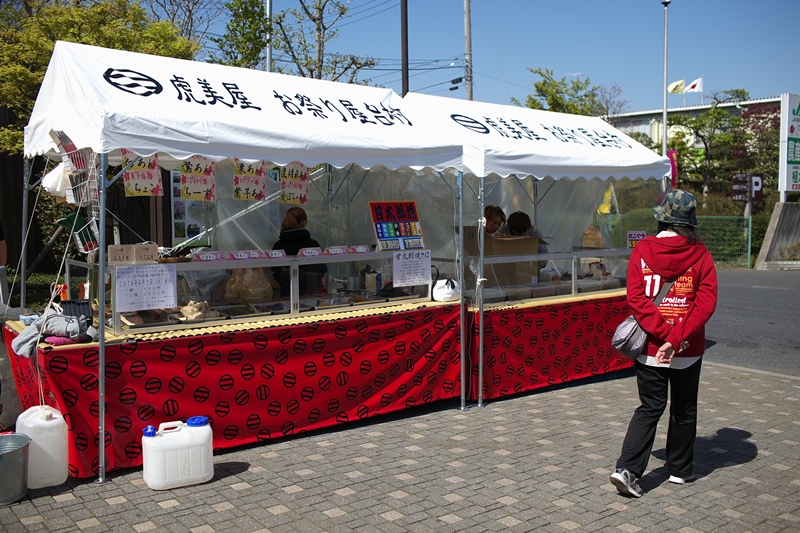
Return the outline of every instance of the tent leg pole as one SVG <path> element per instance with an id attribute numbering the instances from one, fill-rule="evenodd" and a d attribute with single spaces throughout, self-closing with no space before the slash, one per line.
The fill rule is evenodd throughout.
<path id="1" fill-rule="evenodd" d="M 28 217 L 29 189 L 30 177 L 33 166 L 31 160 L 26 157 L 23 164 L 23 176 L 22 223 L 22 242 L 19 274 L 20 280 L 20 307 L 26 308 L 26 300 L 27 278 L 26 274 L 27 268 L 27 251 Z"/>
<path id="2" fill-rule="evenodd" d="M 104 483 L 108 481 L 106 476 L 105 437 L 105 417 L 106 407 L 105 394 L 106 390 L 105 375 L 105 308 L 106 300 L 105 296 L 106 262 L 106 228 L 105 224 L 106 218 L 106 180 L 107 154 L 100 154 L 100 169 L 98 177 L 99 231 L 98 278 L 99 307 L 98 312 L 99 350 L 98 380 L 99 384 L 98 391 L 98 421 L 99 425 L 98 434 L 98 476 L 97 483 Z"/>
<path id="3" fill-rule="evenodd" d="M 467 387 L 466 378 L 466 351 L 467 337 L 465 332 L 466 314 L 466 309 L 464 303 L 464 291 L 461 291 L 459 303 L 460 329 L 460 355 L 461 399 L 460 410 L 464 411 L 468 410 L 466 406 L 466 393 Z M 458 208 L 459 230 L 458 255 L 458 267 L 457 276 L 459 287 L 464 287 L 464 235 L 463 212 L 463 172 L 458 172 Z"/>
<path id="4" fill-rule="evenodd" d="M 478 351 L 479 355 L 478 362 L 479 367 L 478 374 L 477 407 L 485 407 L 483 400 L 483 371 L 484 353 L 483 349 L 484 345 L 484 307 L 483 288 L 485 280 L 484 261 L 484 243 L 485 231 L 484 226 L 486 221 L 484 216 L 485 200 L 485 176 L 480 177 L 479 202 L 480 216 L 484 223 L 478 225 L 479 241 L 479 269 L 478 280 L 476 286 L 476 293 L 478 297 L 478 310 L 479 314 L 478 321 L 479 334 L 478 345 Z"/>

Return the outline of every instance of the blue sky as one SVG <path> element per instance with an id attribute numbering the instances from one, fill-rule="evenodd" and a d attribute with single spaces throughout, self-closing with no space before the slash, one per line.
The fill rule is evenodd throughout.
<path id="1" fill-rule="evenodd" d="M 527 70 L 538 67 L 551 69 L 556 77 L 589 77 L 593 85 L 618 84 L 623 90 L 621 98 L 629 101 L 629 111 L 663 108 L 663 80 L 664 8 L 660 0 L 471 0 L 474 75 L 473 100 L 507 104 L 514 98 L 523 102 L 539 78 Z M 800 29 L 800 0 L 673 0 L 668 9 L 668 81 L 685 79 L 687 84 L 703 75 L 707 104 L 710 92 L 738 88 L 747 90 L 752 98 L 776 97 L 785 92 L 800 93 L 800 73 L 796 44 Z M 464 0 L 408 0 L 410 67 L 429 70 L 411 70 L 409 79 L 410 91 L 465 99 L 464 83 L 455 91 L 449 91 L 450 80 L 462 76 L 465 50 Z M 328 43 L 328 50 L 374 57 L 379 60 L 379 69 L 365 75 L 375 83 L 401 92 L 400 57 L 400 0 L 349 0 L 352 15 L 338 23 L 339 36 Z M 297 0 L 273 0 L 273 13 L 298 5 Z M 685 95 L 669 94 L 669 107 L 682 106 Z M 700 93 L 687 93 L 686 105 L 700 104 Z"/>

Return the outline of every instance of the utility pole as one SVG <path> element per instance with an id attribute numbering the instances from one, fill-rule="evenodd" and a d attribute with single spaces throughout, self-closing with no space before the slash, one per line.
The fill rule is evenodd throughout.
<path id="1" fill-rule="evenodd" d="M 407 0 L 401 0 L 400 4 L 401 12 L 401 42 L 402 84 L 402 96 L 404 96 L 408 93 L 409 89 L 408 51 L 408 23 Z"/>
<path id="2" fill-rule="evenodd" d="M 472 57 L 471 34 L 471 27 L 470 0 L 464 0 L 465 24 L 465 39 L 466 43 L 465 58 L 465 75 L 466 99 L 470 101 L 473 100 L 473 78 Z"/>
<path id="3" fill-rule="evenodd" d="M 265 70 L 267 72 L 271 72 L 272 56 L 272 52 L 271 33 L 272 29 L 271 25 L 272 15 L 272 0 L 265 0 L 265 7 L 266 17 L 269 24 L 269 31 L 266 36 L 267 40 L 267 45 L 265 63 L 266 61 Z"/>

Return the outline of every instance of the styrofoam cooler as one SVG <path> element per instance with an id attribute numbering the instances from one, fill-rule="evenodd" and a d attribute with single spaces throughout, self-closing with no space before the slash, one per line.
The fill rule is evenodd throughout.
<path id="1" fill-rule="evenodd" d="M 31 407 L 17 417 L 16 424 L 16 431 L 30 437 L 27 486 L 32 489 L 56 486 L 65 483 L 68 477 L 68 429 L 63 416 L 59 411 L 50 406 L 43 405 Z"/>
<path id="2" fill-rule="evenodd" d="M 203 416 L 189 417 L 186 423 L 179 421 L 161 423 L 157 429 L 153 426 L 147 426 L 143 431 L 142 445 L 143 455 L 143 477 L 149 488 L 156 490 L 163 490 L 202 483 L 213 479 L 213 433 L 207 417 Z"/>

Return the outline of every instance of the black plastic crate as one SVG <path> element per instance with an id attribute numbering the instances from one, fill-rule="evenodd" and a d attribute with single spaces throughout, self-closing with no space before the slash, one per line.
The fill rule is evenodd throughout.
<path id="1" fill-rule="evenodd" d="M 74 316 L 78 317 L 82 315 L 86 317 L 89 321 L 93 320 L 93 311 L 90 300 L 86 299 L 74 299 L 63 301 L 59 304 L 62 310 L 63 315 L 68 316 Z"/>

